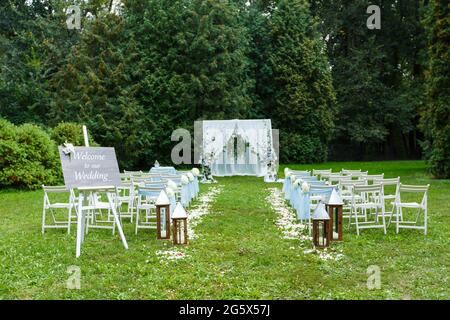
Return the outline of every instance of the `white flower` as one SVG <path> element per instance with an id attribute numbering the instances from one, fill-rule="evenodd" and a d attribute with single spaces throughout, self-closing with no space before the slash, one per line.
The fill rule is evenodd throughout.
<path id="1" fill-rule="evenodd" d="M 309 184 L 307 182 L 303 182 L 301 188 L 302 188 L 302 192 L 307 193 L 305 192 L 309 192 L 310 188 Z"/>
<path id="2" fill-rule="evenodd" d="M 300 179 L 296 179 L 294 182 L 294 186 L 300 186 L 302 182 L 302 180 Z"/>
<path id="3" fill-rule="evenodd" d="M 190 182 L 194 181 L 194 176 L 190 171 L 189 173 L 188 171 L 187 176 Z"/>
<path id="4" fill-rule="evenodd" d="M 200 175 L 200 172 L 198 168 L 193 168 L 191 171 L 194 176 L 197 177 Z"/>
<path id="5" fill-rule="evenodd" d="M 177 185 L 174 181 L 169 179 L 167 182 L 167 184 L 168 188 L 172 189 L 174 191 L 178 190 L 177 189 Z"/>
<path id="6" fill-rule="evenodd" d="M 189 180 L 187 176 L 186 175 L 182 175 L 181 178 L 181 182 L 183 185 L 187 185 L 189 182 Z"/>
<path id="7" fill-rule="evenodd" d="M 288 172 L 285 174 L 286 178 L 288 178 L 293 174 L 290 172 Z"/>
<path id="8" fill-rule="evenodd" d="M 285 177 L 286 175 L 287 177 L 287 173 L 291 170 L 290 169 L 286 167 L 284 170 Z"/>

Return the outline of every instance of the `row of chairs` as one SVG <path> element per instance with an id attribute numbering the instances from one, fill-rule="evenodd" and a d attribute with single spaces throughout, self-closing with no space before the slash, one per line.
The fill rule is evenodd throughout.
<path id="1" fill-rule="evenodd" d="M 160 172 L 156 174 L 147 174 L 140 171 L 125 171 L 121 176 L 122 184 L 116 188 L 115 194 L 113 194 L 114 202 L 121 219 L 127 218 L 135 222 L 135 234 L 141 228 L 156 228 L 156 209 L 155 202 L 162 190 L 165 190 L 169 197 L 171 204 L 171 214 L 175 207 L 176 202 L 180 201 L 186 207 L 198 193 L 198 184 L 190 180 L 188 184 L 183 184 L 181 176 L 189 172 L 179 172 L 175 174 Z M 68 189 L 64 186 L 43 186 L 44 196 L 42 219 L 42 233 L 49 228 L 64 228 L 70 234 L 72 224 L 77 223 L 79 196 L 76 189 Z M 117 224 L 112 216 L 111 207 L 104 194 L 93 192 L 89 196 L 84 209 L 87 213 L 86 232 L 91 228 L 111 229 L 114 235 Z M 173 192 L 168 190 L 169 182 L 174 188 Z M 68 217 L 63 219 L 62 215 Z"/>
<path id="2" fill-rule="evenodd" d="M 397 234 L 401 228 L 418 229 L 423 230 L 426 236 L 427 230 L 428 207 L 427 202 L 429 186 L 407 185 L 400 183 L 400 177 L 394 178 L 385 178 L 383 174 L 371 175 L 361 170 L 344 170 L 334 173 L 330 170 L 297 171 L 287 170 L 283 190 L 286 198 L 297 211 L 299 219 L 311 226 L 311 213 L 319 202 L 327 198 L 335 188 L 344 203 L 344 218 L 348 218 L 349 228 L 355 225 L 358 236 L 361 229 L 376 228 L 382 228 L 386 235 L 386 229 L 391 223 L 395 224 Z M 406 220 L 404 212 L 415 210 L 415 218 L 411 220 Z M 423 215 L 423 224 L 419 226 L 419 219 Z M 301 187 L 305 182 L 307 186 L 307 192 Z M 386 224 L 386 216 L 389 220 Z"/>

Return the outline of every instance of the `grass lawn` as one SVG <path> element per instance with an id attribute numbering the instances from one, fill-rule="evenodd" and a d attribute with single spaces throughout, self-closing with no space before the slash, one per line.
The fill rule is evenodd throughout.
<path id="1" fill-rule="evenodd" d="M 277 217 L 266 200 L 269 188 L 278 187 L 282 184 L 265 184 L 261 178 L 239 177 L 217 179 L 223 188 L 209 212 L 195 228 L 198 239 L 193 240 L 188 247 L 176 248 L 185 252 L 188 257 L 175 261 L 159 260 L 156 250 L 167 250 L 173 248 L 170 242 L 156 240 L 155 230 L 141 230 L 136 237 L 132 223 L 126 222 L 123 227 L 129 244 L 128 252 L 124 249 L 117 235 L 112 236 L 110 230 L 92 230 L 87 236 L 79 259 L 75 258 L 75 232 L 68 236 L 63 230 L 48 230 L 43 236 L 40 231 L 42 199 L 43 191 L 0 191 L 0 299 L 315 299 L 449 299 L 450 243 L 450 180 L 429 180 L 422 161 L 396 161 L 398 162 L 334 163 L 314 165 L 314 168 L 353 169 L 360 168 L 373 174 L 384 172 L 386 177 L 401 176 L 402 183 L 431 184 L 429 196 L 429 228 L 427 238 L 419 230 L 401 230 L 399 235 L 390 227 L 386 236 L 379 230 L 363 230 L 361 236 L 357 237 L 355 230 L 344 234 L 345 242 L 333 245 L 334 250 L 342 250 L 344 256 L 338 261 L 324 261 L 314 254 L 305 254 L 298 240 L 283 239 L 275 223 Z M 81 267 L 81 290 L 66 289 L 67 268 L 72 265 Z M 367 267 L 377 264 L 381 270 L 381 290 L 367 290 Z M 307 165 L 288 165 L 292 169 L 312 169 Z M 207 192 L 211 185 L 201 185 L 201 193 Z"/>

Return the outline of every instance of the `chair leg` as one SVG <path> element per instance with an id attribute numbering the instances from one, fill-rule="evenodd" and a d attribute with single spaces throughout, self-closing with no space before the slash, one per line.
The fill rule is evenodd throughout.
<path id="1" fill-rule="evenodd" d="M 424 234 L 426 237 L 427 233 L 427 211 L 428 211 L 426 207 L 424 210 Z"/>
<path id="2" fill-rule="evenodd" d="M 68 234 L 70 234 L 71 228 L 71 218 L 72 206 L 69 207 L 68 218 Z"/>
<path id="3" fill-rule="evenodd" d="M 136 208 L 136 219 L 135 234 L 137 235 L 138 230 L 139 216 L 139 210 L 140 209 Z"/>
<path id="4" fill-rule="evenodd" d="M 399 215 L 401 208 L 397 207 L 396 214 L 396 232 L 398 235 L 399 231 Z"/>
<path id="5" fill-rule="evenodd" d="M 45 203 L 43 207 L 42 223 L 42 229 L 41 231 L 43 235 L 45 232 L 45 222 L 46 216 Z"/>

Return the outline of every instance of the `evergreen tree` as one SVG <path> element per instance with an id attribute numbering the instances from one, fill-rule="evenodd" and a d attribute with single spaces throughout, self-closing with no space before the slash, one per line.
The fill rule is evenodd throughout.
<path id="1" fill-rule="evenodd" d="M 280 130 L 281 161 L 306 162 L 316 162 L 325 161 L 327 157 L 327 144 L 333 129 L 333 120 L 335 97 L 329 65 L 324 49 L 324 43 L 318 30 L 316 22 L 311 16 L 307 2 L 303 0 L 281 0 L 269 5 L 266 15 L 269 20 L 268 25 L 271 45 L 266 67 L 270 76 L 266 78 L 267 83 L 260 87 L 271 88 L 263 94 L 265 101 L 265 112 L 266 116 L 273 119 L 274 126 Z"/>
<path id="2" fill-rule="evenodd" d="M 449 47 L 450 39 L 450 7 L 447 1 L 439 0 L 435 0 L 431 2 L 430 14 L 426 22 L 429 28 L 429 54 L 430 58 L 429 71 L 427 79 L 427 92 L 429 101 L 423 115 L 423 125 L 426 135 L 425 149 L 431 172 L 436 178 L 450 178 L 450 73 L 450 51 Z"/>

